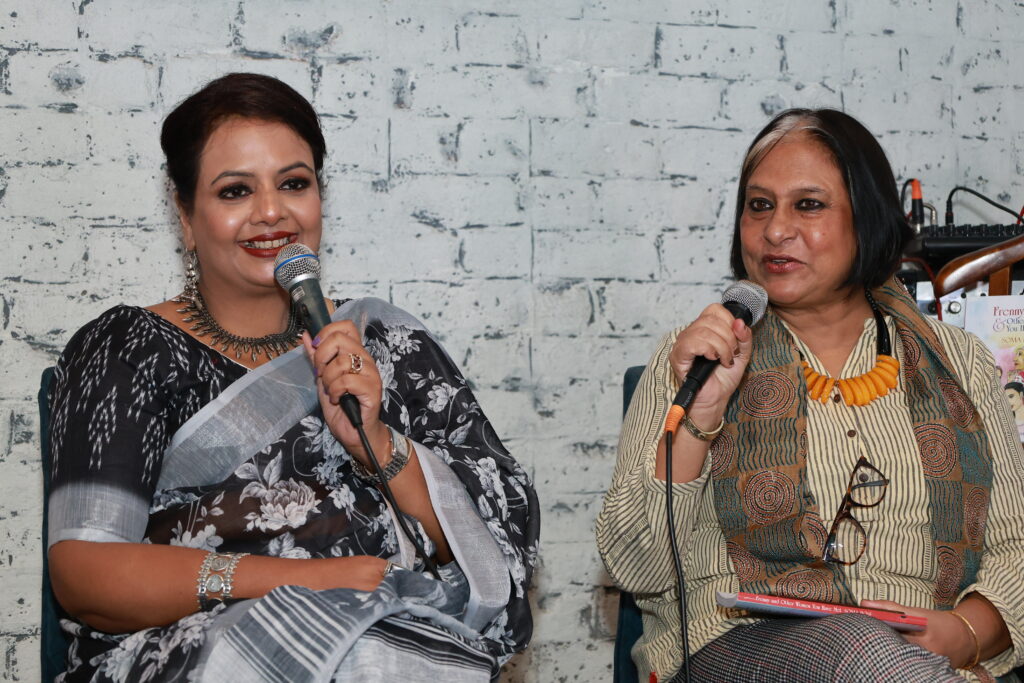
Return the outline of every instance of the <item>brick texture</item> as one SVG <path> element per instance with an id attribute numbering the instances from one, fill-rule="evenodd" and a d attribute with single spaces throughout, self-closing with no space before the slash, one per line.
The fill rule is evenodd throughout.
<path id="1" fill-rule="evenodd" d="M 543 507 L 542 562 L 535 585 L 536 635 L 532 648 L 507 665 L 506 681 L 609 681 L 617 597 L 593 547 L 592 526 L 614 464 L 624 367 L 645 362 L 659 336 L 717 298 L 728 279 L 727 260 L 739 159 L 747 143 L 771 115 L 789 106 L 834 106 L 860 117 L 881 139 L 899 176 L 920 176 L 932 203 L 960 182 L 1012 203 L 1024 199 L 1024 154 L 1017 114 L 1024 109 L 1024 3 L 999 0 L 786 0 L 770 4 L 735 0 L 476 0 L 291 0 L 192 0 L 142 4 L 125 0 L 4 0 L 0 5 L 0 257 L 0 559 L 0 680 L 37 680 L 41 487 L 35 395 L 40 375 L 79 326 L 117 302 L 154 303 L 177 293 L 181 285 L 180 244 L 158 146 L 158 123 L 175 103 L 207 79 L 234 69 L 280 76 L 310 98 L 321 112 L 330 150 L 324 244 L 325 278 L 335 295 L 378 295 L 414 312 L 439 334 L 475 383 L 486 411 L 535 480 Z M 1005 218 L 966 196 L 959 209 L 965 219 L 1001 222 Z"/>

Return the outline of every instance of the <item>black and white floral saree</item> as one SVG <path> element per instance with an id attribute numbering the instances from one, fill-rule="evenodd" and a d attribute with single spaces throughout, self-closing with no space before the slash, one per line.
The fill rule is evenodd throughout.
<path id="1" fill-rule="evenodd" d="M 536 498 L 528 477 L 501 444 L 461 374 L 437 341 L 411 316 L 381 300 L 363 299 L 342 303 L 333 317 L 365 322 L 364 345 L 378 364 L 384 385 L 383 420 L 413 440 L 435 510 L 456 560 L 443 568 L 441 582 L 422 574 L 382 495 L 353 474 L 351 459 L 322 421 L 308 361 L 299 348 L 251 372 L 215 352 L 156 315 L 138 307 L 116 306 L 80 330 L 63 351 L 52 390 L 50 544 L 65 540 L 159 543 L 294 558 L 370 555 L 389 558 L 408 568 L 389 575 L 373 594 L 343 588 L 317 592 L 293 586 L 279 588 L 262 598 L 187 616 L 172 625 L 128 634 L 106 634 L 69 619 L 62 624 L 74 637 L 64 680 L 347 680 L 356 676 L 385 681 L 389 672 L 459 681 L 495 679 L 503 661 L 527 644 L 533 628 L 526 593 L 536 557 L 539 523 Z M 417 521 L 410 522 L 429 552 L 430 541 Z"/>

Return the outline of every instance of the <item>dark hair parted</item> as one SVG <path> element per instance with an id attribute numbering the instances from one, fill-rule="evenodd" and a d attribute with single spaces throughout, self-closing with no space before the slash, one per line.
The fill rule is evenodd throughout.
<path id="1" fill-rule="evenodd" d="M 199 173 L 200 157 L 209 137 L 220 124 L 231 118 L 255 119 L 286 124 L 311 147 L 318 186 L 322 187 L 321 176 L 326 146 L 317 114 L 308 101 L 291 87 L 279 80 L 265 75 L 249 73 L 231 73 L 212 81 L 177 105 L 164 121 L 160 141 L 166 158 L 168 174 L 175 187 L 179 202 L 189 214 L 193 208 Z"/>
<path id="2" fill-rule="evenodd" d="M 1004 385 L 1004 390 L 1013 390 L 1017 392 L 1024 400 L 1024 384 L 1017 382 L 1009 382 Z"/>
<path id="3" fill-rule="evenodd" d="M 844 286 L 861 285 L 871 288 L 879 286 L 897 271 L 903 247 L 914 236 L 902 209 L 894 175 L 883 150 L 872 134 L 859 122 L 848 114 L 832 109 L 790 109 L 779 114 L 760 131 L 750 146 L 744 159 L 738 186 L 731 259 L 732 270 L 739 279 L 747 277 L 741 254 L 740 225 L 745 205 L 746 186 L 753 171 L 782 138 L 791 133 L 803 133 L 818 141 L 827 148 L 841 173 L 850 199 L 857 244 L 857 254 Z"/>

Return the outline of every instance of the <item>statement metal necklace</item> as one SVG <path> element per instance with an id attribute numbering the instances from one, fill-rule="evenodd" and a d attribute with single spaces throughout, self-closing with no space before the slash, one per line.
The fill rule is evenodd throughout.
<path id="1" fill-rule="evenodd" d="M 209 337 L 209 345 L 226 354 L 229 350 L 233 351 L 236 359 L 241 359 L 243 354 L 251 357 L 252 362 L 256 362 L 260 355 L 266 355 L 268 360 L 287 352 L 297 344 L 303 330 L 293 309 L 290 309 L 287 326 L 284 331 L 260 337 L 241 337 L 228 332 L 212 317 L 198 288 L 187 286 L 185 291 L 173 300 L 185 306 L 176 311 L 183 315 L 183 322 L 193 324 L 189 329 L 199 337 Z"/>
<path id="2" fill-rule="evenodd" d="M 898 382 L 899 362 L 891 353 L 891 340 L 883 317 L 870 291 L 866 291 L 866 296 L 875 318 L 877 339 L 876 346 L 877 351 L 876 364 L 869 372 L 850 378 L 836 380 L 831 377 L 817 373 L 800 354 L 808 394 L 812 400 L 817 400 L 824 404 L 832 394 L 834 388 L 838 387 L 846 406 L 864 406 L 878 398 L 887 395 L 888 391 L 895 388 Z"/>

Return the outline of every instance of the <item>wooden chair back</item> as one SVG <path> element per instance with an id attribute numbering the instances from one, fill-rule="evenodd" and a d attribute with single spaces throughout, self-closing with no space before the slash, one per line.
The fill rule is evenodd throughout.
<path id="1" fill-rule="evenodd" d="M 1012 268 L 1018 262 L 1024 260 L 1024 234 L 997 244 L 962 255 L 950 261 L 936 273 L 934 291 L 937 298 L 959 289 L 970 286 L 987 278 L 989 282 L 988 295 L 995 296 L 1010 294 Z"/>

